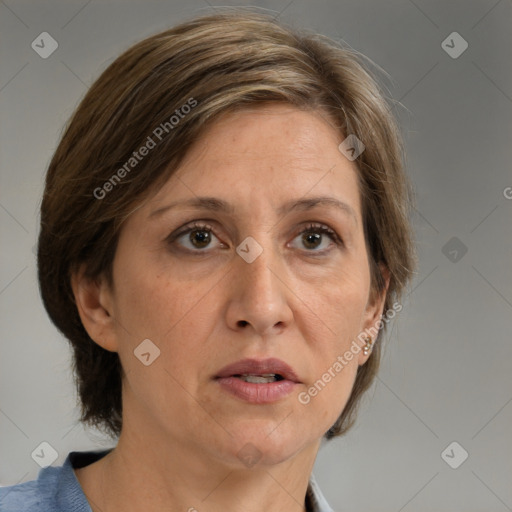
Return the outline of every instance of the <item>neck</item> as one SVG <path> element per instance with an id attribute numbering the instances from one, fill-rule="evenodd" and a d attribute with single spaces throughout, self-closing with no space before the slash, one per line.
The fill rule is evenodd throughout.
<path id="1" fill-rule="evenodd" d="M 252 467 L 212 457 L 203 450 L 199 451 L 193 446 L 167 440 L 166 444 L 147 441 L 156 438 L 140 434 L 137 429 L 129 430 L 125 425 L 116 448 L 97 462 L 75 472 L 94 512 L 151 510 L 155 512 L 174 510 L 193 512 L 226 512 L 243 510 L 247 512 L 306 512 L 305 500 L 309 479 L 318 450 L 320 441 L 306 447 L 292 457 L 276 463 L 259 462 Z"/>

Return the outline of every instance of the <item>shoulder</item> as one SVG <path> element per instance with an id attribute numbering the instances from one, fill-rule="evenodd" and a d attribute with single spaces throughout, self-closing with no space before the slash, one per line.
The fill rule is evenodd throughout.
<path id="1" fill-rule="evenodd" d="M 0 512 L 90 512 L 90 507 L 73 470 L 89 464 L 106 455 L 112 449 L 106 450 L 83 452 L 70 452 L 62 466 L 56 467 L 49 466 L 41 469 L 36 480 L 5 487 L 0 487 Z"/>
<path id="2" fill-rule="evenodd" d="M 56 511 L 55 500 L 56 489 L 59 475 L 61 468 L 48 467 L 40 470 L 37 480 L 0 488 L 0 510 L 3 512 L 52 512 Z"/>

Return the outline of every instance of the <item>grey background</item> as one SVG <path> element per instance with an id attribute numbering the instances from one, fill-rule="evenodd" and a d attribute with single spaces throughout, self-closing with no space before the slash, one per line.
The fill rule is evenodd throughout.
<path id="1" fill-rule="evenodd" d="M 347 436 L 323 445 L 313 471 L 327 499 L 336 511 L 512 511 L 512 347 L 509 327 L 512 309 L 511 224 L 512 198 L 512 121 L 512 0 L 449 1 L 419 0 L 328 1 L 280 0 L 248 4 L 268 9 L 282 19 L 344 41 L 383 68 L 393 79 L 383 83 L 396 102 L 408 150 L 408 169 L 416 190 L 417 210 L 413 219 L 418 243 L 419 269 L 403 310 L 389 337 L 380 376 L 363 402 L 357 424 Z M 39 298 L 33 249 L 38 231 L 38 213 L 45 171 L 67 119 L 91 83 L 112 60 L 136 41 L 199 13 L 211 11 L 214 1 L 24 1 L 0 0 L 1 63 L 0 98 L 1 119 L 0 282 L 1 331 L 0 386 L 0 482 L 5 485 L 35 479 L 39 469 L 30 454 L 43 441 L 49 442 L 60 454 L 54 465 L 61 465 L 69 451 L 109 447 L 112 443 L 96 431 L 84 430 L 77 420 L 76 395 L 72 386 L 69 347 L 47 318 Z M 42 31 L 50 32 L 60 46 L 48 59 L 42 59 L 30 46 Z M 454 470 L 440 457 L 444 449 L 455 440 L 470 454 L 461 466 Z M 467 50 L 454 60 L 440 45 L 455 30 L 470 44 Z M 449 455 L 455 463 L 462 453 L 458 447 Z M 458 247 L 444 244 L 456 236 Z"/>

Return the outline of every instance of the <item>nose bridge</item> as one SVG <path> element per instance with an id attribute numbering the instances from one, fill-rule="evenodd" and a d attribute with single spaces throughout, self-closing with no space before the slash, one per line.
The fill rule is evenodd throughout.
<path id="1" fill-rule="evenodd" d="M 260 232 L 254 239 L 263 251 L 250 263 L 240 256 L 240 260 L 236 263 L 235 276 L 235 290 L 233 298 L 236 312 L 235 323 L 243 321 L 252 325 L 260 334 L 280 323 L 287 323 L 290 318 L 290 311 L 286 296 L 286 288 L 279 274 L 284 272 L 280 259 L 281 255 L 277 251 L 270 232 Z"/>
<path id="2" fill-rule="evenodd" d="M 239 264 L 240 269 L 238 274 L 244 287 L 244 294 L 253 295 L 258 295 L 259 300 L 276 300 L 271 296 L 278 292 L 279 287 L 276 282 L 275 268 L 279 266 L 277 261 L 278 257 L 275 250 L 270 236 L 266 233 L 265 237 L 259 236 L 260 242 L 256 241 L 261 247 L 261 252 L 251 263 L 243 259 Z"/>

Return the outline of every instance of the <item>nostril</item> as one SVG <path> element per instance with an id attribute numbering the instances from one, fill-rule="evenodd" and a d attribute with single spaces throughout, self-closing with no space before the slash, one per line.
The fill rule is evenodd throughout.
<path id="1" fill-rule="evenodd" d="M 248 323 L 247 321 L 240 321 L 238 322 L 239 326 L 245 327 Z"/>

